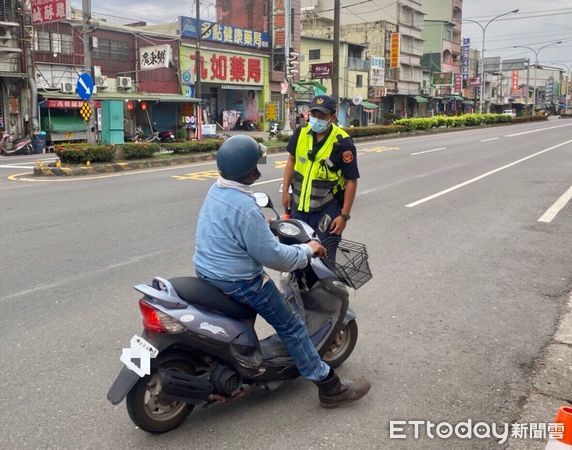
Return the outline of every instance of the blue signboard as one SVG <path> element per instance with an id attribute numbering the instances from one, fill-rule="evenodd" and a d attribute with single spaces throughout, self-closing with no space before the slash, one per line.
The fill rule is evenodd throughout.
<path id="1" fill-rule="evenodd" d="M 76 91 L 80 98 L 84 100 L 89 100 L 93 93 L 94 87 L 94 81 L 89 73 L 82 73 L 79 77 L 76 87 Z"/>
<path id="2" fill-rule="evenodd" d="M 201 26 L 201 39 L 203 40 L 255 48 L 269 48 L 269 33 L 245 29 L 238 27 L 200 20 Z M 180 30 L 181 37 L 185 37 L 197 39 L 196 22 L 195 18 L 185 17 L 180 17 Z"/>

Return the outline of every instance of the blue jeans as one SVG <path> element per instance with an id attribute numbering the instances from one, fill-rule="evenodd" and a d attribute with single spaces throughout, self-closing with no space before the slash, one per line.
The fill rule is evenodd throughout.
<path id="1" fill-rule="evenodd" d="M 277 288 L 274 282 L 266 274 L 260 275 L 250 280 L 232 281 L 213 280 L 203 276 L 197 272 L 198 276 L 209 282 L 221 290 L 232 299 L 251 307 L 273 327 L 291 355 L 299 372 L 303 377 L 312 381 L 323 381 L 329 373 L 330 368 L 320 357 L 308 335 L 305 324 L 299 315 L 287 301 Z"/>

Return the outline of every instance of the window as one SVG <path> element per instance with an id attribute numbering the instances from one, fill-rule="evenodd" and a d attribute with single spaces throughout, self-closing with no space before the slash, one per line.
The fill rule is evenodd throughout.
<path id="1" fill-rule="evenodd" d="M 127 41 L 121 41 L 105 39 L 100 38 L 98 41 L 98 47 L 93 50 L 92 54 L 94 58 L 111 60 L 114 61 L 129 61 L 129 49 Z"/>
<path id="2" fill-rule="evenodd" d="M 444 40 L 448 41 L 452 41 L 452 30 L 450 29 L 445 29 L 444 32 Z"/>
<path id="3" fill-rule="evenodd" d="M 309 50 L 309 60 L 319 60 L 320 58 L 320 49 L 312 49 L 314 50 Z"/>
<path id="4" fill-rule="evenodd" d="M 34 49 L 35 50 L 39 52 L 50 52 L 50 33 L 48 32 L 42 31 L 38 31 L 35 36 Z"/>
<path id="5" fill-rule="evenodd" d="M 356 75 L 356 87 L 362 87 L 363 85 L 363 76 L 361 75 Z"/>

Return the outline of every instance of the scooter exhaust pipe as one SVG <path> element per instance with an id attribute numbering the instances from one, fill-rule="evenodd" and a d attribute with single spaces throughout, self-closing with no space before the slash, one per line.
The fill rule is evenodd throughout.
<path id="1" fill-rule="evenodd" d="M 200 404 L 208 401 L 214 390 L 210 380 L 185 373 L 177 369 L 171 368 L 166 369 L 159 369 L 158 373 L 161 385 L 162 391 L 166 396 L 175 400 L 181 401 L 192 404 Z"/>

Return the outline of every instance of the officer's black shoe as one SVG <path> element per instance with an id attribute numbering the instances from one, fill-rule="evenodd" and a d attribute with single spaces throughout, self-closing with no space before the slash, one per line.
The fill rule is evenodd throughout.
<path id="1" fill-rule="evenodd" d="M 344 380 L 339 378 L 335 373 L 333 369 L 330 369 L 330 373 L 325 380 L 314 383 L 318 386 L 320 405 L 325 408 L 335 408 L 344 404 L 350 403 L 358 400 L 365 396 L 369 391 L 371 387 L 371 383 L 363 378 L 355 380 Z"/>

